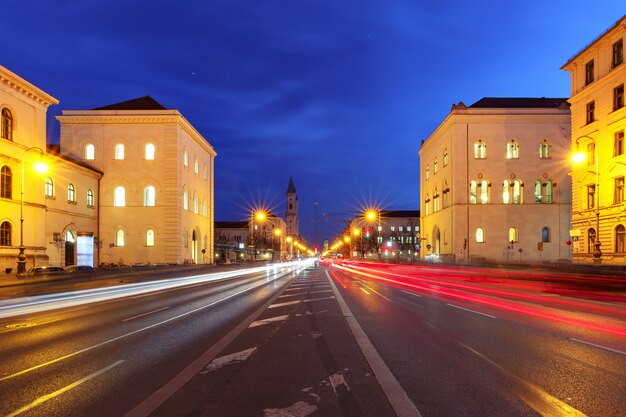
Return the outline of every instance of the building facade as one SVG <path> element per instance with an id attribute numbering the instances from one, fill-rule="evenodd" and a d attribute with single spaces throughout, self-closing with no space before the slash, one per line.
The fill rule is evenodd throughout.
<path id="1" fill-rule="evenodd" d="M 420 160 L 421 255 L 423 259 L 447 262 L 537 262 L 570 259 L 572 247 L 568 246 L 571 201 L 569 169 L 570 141 L 570 110 L 564 98 L 484 98 L 468 107 L 460 102 L 422 145 L 419 152 Z"/>
<path id="2" fill-rule="evenodd" d="M 571 74 L 571 126 L 572 150 L 580 156 L 577 162 L 572 164 L 572 237 L 574 262 L 621 264 L 626 263 L 626 208 L 624 196 L 624 183 L 626 176 L 626 161 L 624 138 L 626 127 L 626 110 L 624 106 L 624 86 L 626 82 L 626 67 L 624 63 L 624 43 L 626 36 L 626 15 L 569 60 L 562 68 Z"/>
<path id="3" fill-rule="evenodd" d="M 148 96 L 91 110 L 67 110 L 57 117 L 61 125 L 61 154 L 90 165 L 105 173 L 100 182 L 99 209 L 100 213 L 99 236 L 101 262 L 124 264 L 149 263 L 212 263 L 214 259 L 214 160 L 216 153 L 211 146 L 177 110 L 167 109 Z"/>

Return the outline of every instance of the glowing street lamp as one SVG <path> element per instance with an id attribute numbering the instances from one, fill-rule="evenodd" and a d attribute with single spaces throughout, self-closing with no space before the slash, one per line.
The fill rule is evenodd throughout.
<path id="1" fill-rule="evenodd" d="M 24 217 L 23 211 L 24 205 L 25 171 L 25 164 L 26 154 L 30 151 L 34 150 L 40 152 L 40 160 L 36 162 L 34 167 L 36 172 L 40 174 L 46 172 L 47 168 L 46 164 L 41 159 L 45 153 L 40 147 L 30 147 L 25 150 L 21 162 L 21 182 L 20 205 L 20 242 L 17 265 L 17 277 L 23 277 L 26 273 L 26 258 L 25 251 L 26 247 L 24 246 L 23 237 L 24 233 L 23 229 Z"/>
<path id="2" fill-rule="evenodd" d="M 251 213 L 251 220 L 250 243 L 253 247 L 254 252 L 254 256 L 253 260 L 256 261 L 257 250 L 255 237 L 254 232 L 256 226 L 255 223 L 255 219 L 258 223 L 262 223 L 266 220 L 267 216 L 266 212 L 262 210 L 256 210 Z"/>

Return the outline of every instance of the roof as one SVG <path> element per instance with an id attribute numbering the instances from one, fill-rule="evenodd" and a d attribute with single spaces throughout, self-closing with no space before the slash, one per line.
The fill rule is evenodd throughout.
<path id="1" fill-rule="evenodd" d="M 217 230 L 218 228 L 225 229 L 239 229 L 248 228 L 248 222 L 246 221 L 216 221 L 214 222 L 214 226 Z"/>
<path id="2" fill-rule="evenodd" d="M 473 104 L 468 108 L 561 108 L 565 109 L 569 108 L 569 104 L 567 102 L 567 98 L 548 98 L 544 97 L 538 98 L 529 98 L 507 97 L 502 98 L 492 97 L 484 97 Z"/>
<path id="3" fill-rule="evenodd" d="M 287 191 L 287 194 L 295 194 L 296 192 L 295 185 L 294 187 L 293 181 L 291 176 L 289 182 L 289 183 Z"/>
<path id="4" fill-rule="evenodd" d="M 626 19 L 626 14 L 619 19 L 610 27 L 604 31 L 570 58 L 568 60 L 560 69 L 565 69 L 572 61 L 579 57 L 582 53 L 588 49 L 602 38 L 608 33 L 614 29 L 620 26 Z"/>
<path id="5" fill-rule="evenodd" d="M 168 110 L 165 107 L 149 96 L 146 96 L 134 99 L 113 104 L 93 109 L 94 110 Z"/>
<path id="6" fill-rule="evenodd" d="M 47 144 L 46 148 L 46 152 L 56 157 L 82 167 L 86 168 L 102 175 L 105 174 L 101 170 L 97 169 L 90 165 L 80 160 L 75 159 L 65 154 L 62 154 L 60 144 Z"/>

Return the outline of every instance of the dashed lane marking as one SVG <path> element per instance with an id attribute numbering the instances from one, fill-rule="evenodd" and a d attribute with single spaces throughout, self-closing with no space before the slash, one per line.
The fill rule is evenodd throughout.
<path id="1" fill-rule="evenodd" d="M 273 304 L 268 307 L 268 309 L 274 308 L 291 305 L 297 304 L 301 302 L 300 300 L 294 300 L 296 301 L 291 301 L 280 303 Z"/>
<path id="2" fill-rule="evenodd" d="M 324 300 L 335 299 L 335 296 L 329 296 L 327 297 L 314 298 L 302 300 L 305 302 L 308 302 Z"/>
<path id="3" fill-rule="evenodd" d="M 470 312 L 484 316 L 495 319 L 498 317 L 489 314 L 474 310 L 459 306 L 452 304 L 448 304 L 448 306 L 462 310 Z"/>
<path id="4" fill-rule="evenodd" d="M 165 310 L 170 308 L 171 307 L 167 306 L 165 307 L 148 312 L 138 315 L 128 318 L 122 320 L 122 322 L 124 322 L 136 319 L 137 318 L 143 317 L 151 314 Z"/>
<path id="5" fill-rule="evenodd" d="M 418 297 L 422 297 L 422 295 L 410 292 L 405 290 L 402 290 L 400 291 L 411 296 Z"/>
<path id="6" fill-rule="evenodd" d="M 325 289 L 327 290 L 322 290 L 310 291 L 311 294 L 321 293 L 332 292 L 332 289 Z"/>
<path id="7" fill-rule="evenodd" d="M 371 293 L 364 288 L 363 287 L 359 287 L 359 289 L 363 292 L 368 295 L 371 295 Z"/>
<path id="8" fill-rule="evenodd" d="M 284 321 L 288 319 L 289 315 L 283 315 L 279 316 L 265 319 L 257 320 L 253 322 L 249 325 L 249 329 L 250 328 L 256 327 L 275 322 L 280 321 Z"/>
<path id="9" fill-rule="evenodd" d="M 570 338 L 570 340 L 580 343 L 584 344 L 598 348 L 616 353 L 623 355 L 626 355 L 626 352 L 621 350 L 616 349 L 593 343 L 574 338 Z"/>

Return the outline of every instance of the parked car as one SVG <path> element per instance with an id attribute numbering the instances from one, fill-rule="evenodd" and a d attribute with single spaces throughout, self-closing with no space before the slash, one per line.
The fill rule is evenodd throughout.
<path id="1" fill-rule="evenodd" d="M 61 267 L 53 266 L 42 266 L 38 267 L 33 267 L 28 271 L 27 276 L 33 277 L 37 277 L 57 275 L 61 275 L 66 273 L 65 269 Z"/>
<path id="2" fill-rule="evenodd" d="M 92 266 L 84 265 L 71 265 L 65 267 L 65 271 L 68 273 L 74 273 L 91 272 L 95 272 L 95 270 Z"/>

